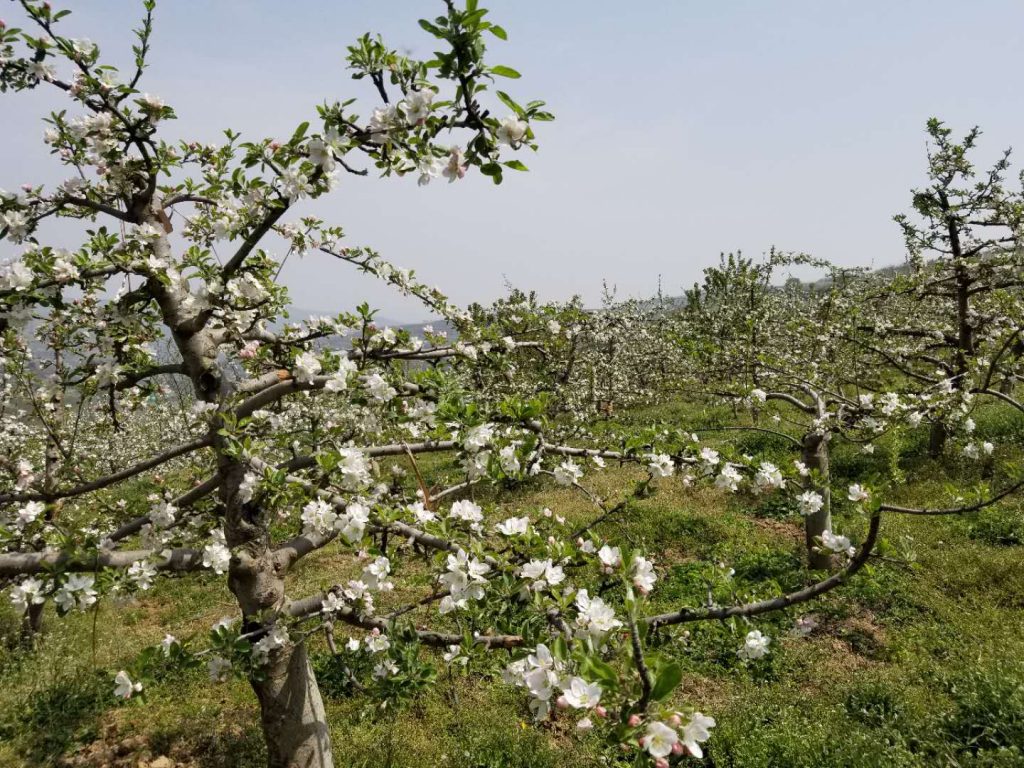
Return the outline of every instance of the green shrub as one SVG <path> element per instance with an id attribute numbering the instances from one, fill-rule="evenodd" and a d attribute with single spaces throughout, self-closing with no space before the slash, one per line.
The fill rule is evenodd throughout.
<path id="1" fill-rule="evenodd" d="M 995 508 L 983 510 L 977 517 L 970 525 L 968 531 L 970 538 L 992 545 L 1005 546 L 1014 546 L 1024 543 L 1024 510 L 1020 509 Z"/>

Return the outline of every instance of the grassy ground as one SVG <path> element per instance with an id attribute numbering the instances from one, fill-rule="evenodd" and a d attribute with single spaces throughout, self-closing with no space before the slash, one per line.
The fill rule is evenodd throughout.
<path id="1" fill-rule="evenodd" d="M 697 625 L 669 646 L 687 670 L 679 699 L 718 718 L 704 764 L 718 766 L 1024 766 L 1024 514 L 1020 502 L 1012 502 L 968 519 L 886 518 L 882 553 L 852 584 L 797 613 L 775 615 L 757 624 L 774 638 L 771 655 L 753 666 L 741 665 L 734 654 L 747 627 L 742 624 Z M 60 620 L 50 614 L 37 651 L 0 650 L 0 766 L 137 766 L 167 755 L 157 766 L 260 766 L 263 757 L 254 698 L 244 681 L 211 685 L 202 671 L 161 681 L 148 687 L 145 702 L 119 706 L 112 700 L 110 676 L 144 646 L 157 643 L 168 630 L 180 637 L 205 632 L 217 619 L 236 610 L 222 578 L 163 580 L 139 603 Z M 436 684 L 416 702 L 397 711 L 377 711 L 358 699 L 330 696 L 328 704 L 338 766 L 535 767 L 597 765 L 597 745 L 554 726 L 537 729 L 528 723 L 523 697 L 496 680 L 497 661 L 464 674 L 441 673 Z M 712 490 L 687 491 L 675 480 L 660 480 L 658 491 L 623 519 L 608 522 L 601 533 L 626 539 L 654 553 L 660 570 L 655 609 L 701 602 L 706 591 L 707 560 L 730 564 L 738 591 L 760 582 L 766 593 L 803 585 L 800 521 L 784 506 L 770 502 L 755 506 Z M 892 491 L 901 502 L 920 504 L 941 499 L 948 483 L 960 480 L 957 462 L 935 464 L 921 459 L 919 444 L 905 449 L 906 482 Z M 494 518 L 510 510 L 550 508 L 577 521 L 595 514 L 577 493 L 542 483 L 504 495 Z M 291 589 L 296 596 L 335 582 L 352 567 L 343 556 L 323 554 L 301 564 Z M 840 451 L 834 467 L 841 488 L 844 477 L 884 471 L 890 456 L 884 448 L 871 457 Z M 612 498 L 632 477 L 630 470 L 612 468 L 587 480 Z M 1020 443 L 1021 425 L 998 415 L 979 423 L 981 431 Z M 811 613 L 819 624 L 808 638 L 790 636 L 794 617 Z M 864 525 L 838 504 L 839 529 L 860 533 Z M 751 435 L 749 448 L 773 450 L 786 459 L 785 446 Z M 0 609 L 0 634 L 14 635 L 17 623 L 7 607 Z M 314 644 L 317 665 L 327 669 L 327 654 L 318 639 Z M 447 470 L 441 459 L 426 468 L 435 475 Z M 664 408 L 655 415 L 676 420 L 682 416 Z M 328 674 L 322 685 L 329 696 L 335 689 Z"/>

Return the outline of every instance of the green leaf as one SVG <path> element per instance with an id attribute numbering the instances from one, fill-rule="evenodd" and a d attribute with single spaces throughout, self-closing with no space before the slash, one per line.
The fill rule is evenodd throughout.
<path id="1" fill-rule="evenodd" d="M 552 654 L 557 658 L 561 660 L 565 660 L 569 658 L 569 651 L 565 639 L 562 635 L 558 635 L 552 642 L 551 647 Z"/>
<path id="2" fill-rule="evenodd" d="M 490 73 L 495 75 L 512 79 L 517 79 L 521 77 L 521 74 L 517 71 L 509 67 L 502 65 L 498 65 L 490 68 Z"/>
<path id="3" fill-rule="evenodd" d="M 526 119 L 526 114 L 522 107 L 521 107 L 505 92 L 497 90 L 496 93 L 500 101 L 512 110 L 522 119 Z"/>
<path id="4" fill-rule="evenodd" d="M 497 25 L 493 25 L 488 29 L 494 36 L 504 41 L 507 41 L 507 34 L 503 27 Z"/>
<path id="5" fill-rule="evenodd" d="M 682 670 L 679 664 L 673 662 L 666 665 L 659 670 L 657 677 L 652 688 L 651 697 L 655 700 L 661 700 L 667 697 L 678 686 L 682 679 Z"/>
<path id="6" fill-rule="evenodd" d="M 503 163 L 506 167 L 519 171 L 529 171 L 528 167 L 519 160 L 510 160 Z"/>
<path id="7" fill-rule="evenodd" d="M 462 19 L 463 25 L 468 28 L 475 28 L 479 26 L 479 22 L 488 11 L 485 9 L 480 9 L 468 14 Z"/>
<path id="8" fill-rule="evenodd" d="M 598 658 L 589 655 L 584 661 L 581 670 L 586 678 L 600 682 L 606 688 L 615 688 L 618 684 L 618 676 L 613 668 L 609 664 Z"/>
<path id="9" fill-rule="evenodd" d="M 295 144 L 302 140 L 302 139 L 309 127 L 309 122 L 303 122 L 298 126 L 293 134 L 292 138 L 290 143 Z"/>
<path id="10" fill-rule="evenodd" d="M 439 38 L 443 37 L 443 32 L 435 25 L 424 19 L 420 19 L 418 22 L 422 29 Z"/>

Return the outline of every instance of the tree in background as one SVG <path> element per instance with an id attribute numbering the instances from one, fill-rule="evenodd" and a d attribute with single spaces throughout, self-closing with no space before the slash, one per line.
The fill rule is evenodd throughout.
<path id="1" fill-rule="evenodd" d="M 950 128 L 933 118 L 926 125 L 931 144 L 928 156 L 928 187 L 912 191 L 915 217 L 902 214 L 895 218 L 904 233 L 910 269 L 889 274 L 867 294 L 859 327 L 860 343 L 924 391 L 952 390 L 961 394 L 959 401 L 931 420 L 930 450 L 933 456 L 941 454 L 951 430 L 960 431 L 970 411 L 972 395 L 981 394 L 1021 407 L 1010 395 L 1021 373 L 1024 266 L 1024 175 L 1017 191 L 1006 186 L 1009 150 L 986 172 L 979 175 L 970 158 L 981 132 L 975 127 L 957 144 Z"/>

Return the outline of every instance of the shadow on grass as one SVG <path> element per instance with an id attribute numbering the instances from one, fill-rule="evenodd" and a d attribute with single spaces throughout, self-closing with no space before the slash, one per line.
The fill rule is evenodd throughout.
<path id="1" fill-rule="evenodd" d="M 94 740 L 98 731 L 99 716 L 114 703 L 109 673 L 96 671 L 78 673 L 60 677 L 45 688 L 36 690 L 3 712 L 0 718 L 0 740 L 20 741 L 20 751 L 29 764 L 43 766 L 55 764 L 55 760 L 80 744 Z"/>

